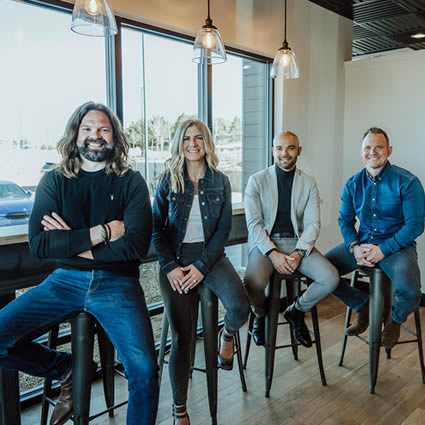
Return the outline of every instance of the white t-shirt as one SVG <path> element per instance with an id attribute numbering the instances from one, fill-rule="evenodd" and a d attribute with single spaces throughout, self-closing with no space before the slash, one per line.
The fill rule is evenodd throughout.
<path id="1" fill-rule="evenodd" d="M 202 221 L 198 195 L 194 195 L 193 201 L 186 228 L 186 231 L 183 243 L 189 243 L 204 242 L 204 237 Z"/>

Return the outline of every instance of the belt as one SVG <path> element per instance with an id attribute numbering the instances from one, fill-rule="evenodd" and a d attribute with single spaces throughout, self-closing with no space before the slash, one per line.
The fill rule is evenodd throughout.
<path id="1" fill-rule="evenodd" d="M 293 238 L 296 236 L 291 232 L 277 232 L 272 234 L 271 233 L 270 237 L 275 238 Z"/>

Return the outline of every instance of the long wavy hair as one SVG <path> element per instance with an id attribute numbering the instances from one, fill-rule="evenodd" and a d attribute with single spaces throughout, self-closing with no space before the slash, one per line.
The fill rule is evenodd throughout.
<path id="1" fill-rule="evenodd" d="M 202 121 L 190 119 L 181 123 L 177 129 L 173 141 L 171 151 L 171 157 L 165 163 L 165 170 L 163 175 L 170 173 L 171 187 L 174 192 L 184 192 L 184 170 L 185 160 L 183 148 L 183 139 L 187 129 L 190 127 L 195 126 L 201 133 L 203 138 L 205 149 L 205 159 L 208 167 L 215 171 L 219 162 L 218 158 L 215 152 L 215 147 L 210 130 Z"/>
<path id="2" fill-rule="evenodd" d="M 113 112 L 106 106 L 102 104 L 93 102 L 87 102 L 76 109 L 70 118 L 68 122 L 63 136 L 58 143 L 57 149 L 62 158 L 57 168 L 58 171 L 68 178 L 76 178 L 81 168 L 81 158 L 78 150 L 77 143 L 79 128 L 82 120 L 87 113 L 92 110 L 103 112 L 108 117 L 112 127 L 114 144 L 111 158 L 106 165 L 105 172 L 109 175 L 123 176 L 130 168 L 128 156 L 129 145 L 119 120 Z"/>

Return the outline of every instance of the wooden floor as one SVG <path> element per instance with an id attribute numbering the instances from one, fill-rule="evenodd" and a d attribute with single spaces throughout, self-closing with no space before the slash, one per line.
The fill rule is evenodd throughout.
<path id="1" fill-rule="evenodd" d="M 322 387 L 314 349 L 300 348 L 298 361 L 293 360 L 290 349 L 279 350 L 276 357 L 274 378 L 270 398 L 264 398 L 264 348 L 252 346 L 246 373 L 248 392 L 242 394 L 237 368 L 230 372 L 219 371 L 218 423 L 222 425 L 419 425 L 425 424 L 425 386 L 422 382 L 416 343 L 398 345 L 392 350 L 392 359 L 387 359 L 382 349 L 376 394 L 369 394 L 368 359 L 368 346 L 355 337 L 349 339 L 343 368 L 338 366 L 345 313 L 345 309 L 334 297 L 329 297 L 318 306 L 325 369 L 328 385 Z M 205 378 L 204 374 L 195 371 L 189 389 L 188 406 L 192 425 L 205 425 L 210 424 Z M 161 389 L 157 425 L 171 424 L 171 402 L 168 375 L 166 367 Z M 103 416 L 90 422 L 97 425 L 125 425 L 126 406 L 116 410 L 114 418 Z M 104 407 L 100 380 L 93 384 L 92 397 L 92 414 Z M 39 425 L 40 410 L 38 406 L 22 412 L 22 425 Z M 117 400 L 125 400 L 127 392 L 125 380 L 117 376 L 116 381 Z M 279 326 L 279 342 L 289 341 L 288 326 Z M 202 343 L 197 343 L 197 360 L 203 362 Z M 421 309 L 422 324 L 425 329 L 425 310 Z M 407 328 L 414 329 L 411 317 L 407 323 Z M 244 347 L 246 329 L 242 329 L 241 334 Z M 412 339 L 407 333 L 402 331 L 402 339 Z"/>

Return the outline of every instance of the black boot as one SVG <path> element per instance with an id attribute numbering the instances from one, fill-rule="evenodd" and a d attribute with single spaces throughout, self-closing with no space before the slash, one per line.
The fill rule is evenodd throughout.
<path id="1" fill-rule="evenodd" d="M 265 317 L 257 317 L 256 315 L 255 319 L 252 332 L 252 336 L 255 344 L 258 346 L 263 346 L 265 343 Z"/>
<path id="2" fill-rule="evenodd" d="M 302 345 L 306 347 L 312 347 L 312 342 L 311 337 L 308 329 L 305 323 L 304 318 L 305 312 L 301 311 L 296 308 L 294 303 L 288 307 L 284 313 L 284 318 L 291 324 L 293 331 L 294 336 L 297 341 Z"/>

